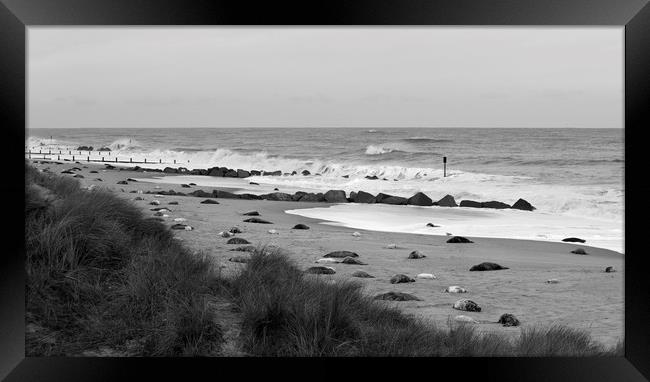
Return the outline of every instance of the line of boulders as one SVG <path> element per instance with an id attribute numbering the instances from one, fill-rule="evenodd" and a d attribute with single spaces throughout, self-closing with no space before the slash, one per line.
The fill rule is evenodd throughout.
<path id="1" fill-rule="evenodd" d="M 293 194 L 280 192 L 258 195 L 248 193 L 236 194 L 225 191 L 214 190 L 211 194 L 200 189 L 188 194 L 200 197 L 208 197 L 238 199 L 286 201 L 317 202 L 342 203 L 353 202 L 353 203 L 403 205 L 455 207 L 459 206 L 452 195 L 447 195 L 435 202 L 421 191 L 408 198 L 381 193 L 376 195 L 363 191 L 351 192 L 348 197 L 344 190 L 330 190 L 324 193 L 311 193 L 300 191 Z M 224 167 L 215 167 L 208 169 L 197 169 L 189 170 L 183 167 L 175 168 L 167 167 L 162 170 L 158 169 L 144 169 L 138 166 L 127 169 L 134 171 L 151 171 L 178 174 L 244 178 L 251 176 L 261 176 L 270 175 L 274 176 L 283 175 L 280 170 L 269 172 L 254 170 L 250 171 L 239 169 L 235 170 Z M 505 203 L 497 201 L 479 202 L 468 200 L 460 201 L 460 207 L 488 208 L 502 209 L 507 208 L 531 211 L 536 208 L 524 199 L 520 199 L 511 206 Z M 171 191 L 173 195 L 183 195 L 185 194 Z M 306 169 L 302 174 L 310 175 Z M 296 175 L 296 170 L 292 173 L 284 175 Z M 108 170 L 115 167 L 107 165 Z"/>

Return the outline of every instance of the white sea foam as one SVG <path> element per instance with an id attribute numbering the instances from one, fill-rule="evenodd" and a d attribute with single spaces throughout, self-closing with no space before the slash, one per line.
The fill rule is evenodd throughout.
<path id="1" fill-rule="evenodd" d="M 479 237 L 508 238 L 559 242 L 568 235 L 587 239 L 586 245 L 623 252 L 623 226 L 621 221 L 603 220 L 549 213 L 512 210 L 495 210 L 464 208 L 401 206 L 356 204 L 339 204 L 335 206 L 288 210 L 286 213 L 322 220 L 330 221 L 324 224 L 345 226 L 350 228 L 389 232 L 398 232 L 420 234 L 443 235 L 447 232 L 457 235 Z M 442 227 L 434 228 L 425 226 L 430 221 Z"/>

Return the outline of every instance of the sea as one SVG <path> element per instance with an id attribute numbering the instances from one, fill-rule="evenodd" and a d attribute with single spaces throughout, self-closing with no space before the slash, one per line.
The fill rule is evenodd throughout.
<path id="1" fill-rule="evenodd" d="M 422 191 L 435 201 L 450 193 L 458 202 L 465 199 L 480 201 L 496 200 L 511 204 L 522 197 L 537 208 L 533 212 L 514 210 L 348 204 L 288 210 L 289 213 L 322 220 L 326 223 L 360 229 L 442 235 L 446 234 L 556 241 L 572 236 L 587 239 L 587 244 L 624 253 L 624 129 L 522 128 L 173 128 L 96 128 L 76 129 L 31 129 L 27 131 L 26 149 L 72 150 L 81 145 L 111 148 L 111 158 L 154 161 L 151 167 L 182 166 L 189 169 L 222 166 L 235 169 L 295 172 L 299 175 L 270 176 L 235 179 L 189 176 L 166 176 L 151 181 L 158 182 L 187 183 L 189 178 L 199 185 L 233 187 L 242 192 L 262 193 L 277 188 L 282 192 L 339 190 L 389 194 L 408 197 Z M 442 227 L 426 227 L 427 221 Z M 309 171 L 311 175 L 300 175 L 303 170 Z"/>

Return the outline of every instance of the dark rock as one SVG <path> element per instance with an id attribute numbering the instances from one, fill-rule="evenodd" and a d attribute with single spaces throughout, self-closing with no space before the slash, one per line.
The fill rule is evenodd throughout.
<path id="1" fill-rule="evenodd" d="M 102 151 L 106 151 L 108 152 L 113 151 L 110 148 L 106 147 L 102 147 L 97 150 L 97 151 L 104 152 Z"/>
<path id="2" fill-rule="evenodd" d="M 93 146 L 87 146 L 83 145 L 85 146 L 80 146 L 75 149 L 78 151 L 93 151 Z"/>
<path id="3" fill-rule="evenodd" d="M 418 259 L 425 258 L 426 256 L 420 252 L 416 250 L 414 251 L 413 251 L 409 254 L 408 259 Z"/>
<path id="4" fill-rule="evenodd" d="M 362 271 L 356 271 L 351 274 L 352 277 L 363 278 L 373 278 L 375 277 L 371 275 L 366 272 Z"/>
<path id="5" fill-rule="evenodd" d="M 233 227 L 227 232 L 229 232 L 233 234 L 242 233 L 242 231 L 237 227 Z"/>
<path id="6" fill-rule="evenodd" d="M 260 216 L 259 212 L 257 211 L 250 211 L 245 213 L 244 213 L 241 215 L 248 216 Z"/>
<path id="7" fill-rule="evenodd" d="M 210 173 L 207 172 L 209 171 L 205 169 L 192 169 L 190 172 L 191 175 L 199 175 L 206 176 Z"/>
<path id="8" fill-rule="evenodd" d="M 404 283 L 415 282 L 415 280 L 403 274 L 396 274 L 390 279 L 390 283 L 393 284 L 400 283 Z"/>
<path id="9" fill-rule="evenodd" d="M 129 191 L 129 193 L 137 193 L 137 191 L 136 190 L 133 190 Z"/>
<path id="10" fill-rule="evenodd" d="M 181 184 L 181 187 L 184 188 L 191 188 L 191 186 L 187 184 Z"/>
<path id="11" fill-rule="evenodd" d="M 367 264 L 355 258 L 351 257 L 346 257 L 340 262 L 344 264 L 361 265 L 367 265 Z"/>
<path id="12" fill-rule="evenodd" d="M 126 181 L 118 181 L 117 184 L 128 185 L 128 182 Z"/>
<path id="13" fill-rule="evenodd" d="M 308 170 L 304 170 L 300 173 L 305 176 L 311 175 L 310 174 L 310 172 Z"/>
<path id="14" fill-rule="evenodd" d="M 292 196 L 292 200 L 295 201 L 299 201 L 303 196 L 307 194 L 306 192 L 298 191 Z"/>
<path id="15" fill-rule="evenodd" d="M 238 172 L 232 169 L 228 169 L 224 175 L 224 177 L 230 177 L 237 178 L 238 176 Z"/>
<path id="16" fill-rule="evenodd" d="M 473 243 L 473 241 L 461 236 L 455 236 L 447 240 L 447 243 Z"/>
<path id="17" fill-rule="evenodd" d="M 293 195 L 286 193 L 279 192 L 275 192 L 275 193 L 260 195 L 261 198 L 266 200 L 281 201 L 293 201 L 292 196 L 293 198 Z"/>
<path id="18" fill-rule="evenodd" d="M 388 292 L 374 296 L 374 300 L 400 301 L 421 301 L 423 300 L 411 294 L 400 292 Z"/>
<path id="19" fill-rule="evenodd" d="M 520 325 L 520 321 L 513 315 L 508 313 L 504 313 L 506 314 L 501 315 L 498 321 L 498 323 L 502 324 L 502 326 L 507 327 L 515 326 L 519 326 Z"/>
<path id="20" fill-rule="evenodd" d="M 432 206 L 433 202 L 428 196 L 421 192 L 417 193 L 407 200 L 407 204 L 411 205 L 426 206 Z"/>
<path id="21" fill-rule="evenodd" d="M 446 195 L 446 196 L 439 200 L 437 205 L 445 207 L 457 207 L 457 204 L 454 198 L 450 195 Z"/>
<path id="22" fill-rule="evenodd" d="M 280 170 L 275 170 L 277 171 L 270 172 L 266 172 L 262 175 L 269 176 L 278 176 L 282 175 L 282 171 Z"/>
<path id="23" fill-rule="evenodd" d="M 375 198 L 375 203 L 382 203 L 382 200 L 390 197 L 394 197 L 391 195 L 386 194 L 382 193 L 379 193 Z"/>
<path id="24" fill-rule="evenodd" d="M 75 172 L 69 170 L 65 170 L 60 173 L 64 174 L 75 174 Z"/>
<path id="25" fill-rule="evenodd" d="M 167 204 L 171 205 L 176 205 L 180 204 L 176 201 L 172 201 Z"/>
<path id="26" fill-rule="evenodd" d="M 482 208 L 482 203 L 480 202 L 469 200 L 462 200 L 459 205 L 461 207 L 481 208 Z"/>
<path id="27" fill-rule="evenodd" d="M 102 182 L 104 181 L 100 178 L 95 178 L 94 181 L 98 181 Z"/>
<path id="28" fill-rule="evenodd" d="M 243 178 L 250 177 L 250 175 L 251 175 L 249 171 L 240 169 L 237 169 L 237 174 L 239 178 Z"/>
<path id="29" fill-rule="evenodd" d="M 250 242 L 245 239 L 236 237 L 233 237 L 227 241 L 227 244 L 251 244 Z"/>
<path id="30" fill-rule="evenodd" d="M 150 211 L 161 211 L 163 210 L 171 212 L 171 210 L 165 207 L 153 207 L 155 208 L 151 208 Z M 150 203 L 148 204 L 153 205 L 155 205 L 156 204 Z"/>
<path id="31" fill-rule="evenodd" d="M 355 258 L 359 255 L 355 253 L 350 251 L 335 251 L 329 253 L 324 256 L 326 258 L 342 258 L 351 257 Z"/>
<path id="32" fill-rule="evenodd" d="M 374 175 L 372 176 L 365 176 L 365 178 L 371 180 L 375 180 L 380 179 L 376 176 Z"/>
<path id="33" fill-rule="evenodd" d="M 375 203 L 375 196 L 369 193 L 363 191 L 359 191 L 352 200 L 356 203 L 366 203 L 370 204 Z"/>
<path id="34" fill-rule="evenodd" d="M 432 223 L 427 223 L 427 225 L 425 226 L 430 227 L 441 227 Z"/>
<path id="35" fill-rule="evenodd" d="M 292 176 L 297 175 L 297 171 L 293 170 L 295 171 L 292 171 L 290 175 Z"/>
<path id="36" fill-rule="evenodd" d="M 252 176 L 260 176 L 261 174 L 261 172 L 257 170 L 251 170 L 250 172 Z"/>
<path id="37" fill-rule="evenodd" d="M 571 251 L 571 253 L 582 255 L 587 255 L 588 253 L 582 248 L 578 248 L 576 249 Z"/>
<path id="38" fill-rule="evenodd" d="M 75 167 L 74 167 L 69 170 L 73 171 L 82 171 L 81 168 Z"/>
<path id="39" fill-rule="evenodd" d="M 189 183 L 190 186 L 196 186 L 196 183 Z"/>
<path id="40" fill-rule="evenodd" d="M 250 185 L 259 185 L 259 183 L 253 182 L 249 182 Z"/>
<path id="41" fill-rule="evenodd" d="M 247 200 L 260 200 L 262 199 L 261 196 L 253 194 L 247 193 L 243 193 L 245 194 L 238 194 L 238 198 L 240 199 Z"/>
<path id="42" fill-rule="evenodd" d="M 497 201 L 489 201 L 487 202 L 482 202 L 481 204 L 482 208 L 505 209 L 511 208 L 511 206 L 505 203 Z"/>
<path id="43" fill-rule="evenodd" d="M 345 191 L 341 190 L 328 190 L 324 195 L 324 199 L 326 202 L 335 203 L 343 203 L 347 202 L 346 194 Z"/>
<path id="44" fill-rule="evenodd" d="M 198 189 L 200 190 L 196 190 L 188 194 L 197 197 L 211 197 L 213 196 L 212 193 L 209 193 L 205 191 Z"/>
<path id="45" fill-rule="evenodd" d="M 179 172 L 178 169 L 170 167 L 165 167 L 163 170 L 164 173 L 177 173 Z"/>
<path id="46" fill-rule="evenodd" d="M 317 194 L 311 193 L 305 193 L 299 200 L 299 201 L 304 202 L 321 202 L 325 201 L 323 193 L 315 193 Z"/>
<path id="47" fill-rule="evenodd" d="M 563 242 L 575 242 L 584 243 L 587 241 L 579 238 L 571 237 L 569 238 L 562 239 Z"/>
<path id="48" fill-rule="evenodd" d="M 250 257 L 246 256 L 236 256 L 229 258 L 230 263 L 231 262 L 242 263 L 247 263 L 250 261 Z"/>
<path id="49" fill-rule="evenodd" d="M 95 170 L 94 170 L 92 170 L 88 173 L 94 173 L 95 174 L 99 172 Z"/>
<path id="50" fill-rule="evenodd" d="M 200 204 L 219 204 L 219 202 L 215 200 L 211 199 L 206 199 L 202 201 L 201 200 Z"/>
<path id="51" fill-rule="evenodd" d="M 274 223 L 258 218 L 248 218 L 250 219 L 245 219 L 244 222 L 254 223 L 265 224 L 272 224 Z"/>
<path id="52" fill-rule="evenodd" d="M 176 230 L 183 230 L 187 229 L 184 227 L 188 227 L 187 225 L 183 224 L 175 224 L 171 226 L 171 229 Z"/>
<path id="53" fill-rule="evenodd" d="M 513 204 L 511 208 L 514 209 L 524 210 L 531 211 L 535 210 L 536 208 L 531 205 L 530 203 L 523 199 L 519 199 Z"/>
<path id="54" fill-rule="evenodd" d="M 390 196 L 382 199 L 378 203 L 384 204 L 397 205 L 406 205 L 407 203 L 407 199 L 402 197 L 394 196 Z"/>
<path id="55" fill-rule="evenodd" d="M 342 177 L 347 179 L 348 177 L 349 179 L 349 175 L 343 175 Z"/>
<path id="56" fill-rule="evenodd" d="M 453 306 L 453 308 L 459 310 L 477 312 L 481 312 L 481 307 L 476 303 L 470 300 L 466 299 L 463 299 L 456 301 Z"/>
<path id="57" fill-rule="evenodd" d="M 301 224 L 296 224 L 292 229 L 306 230 L 310 229 L 310 227 L 304 224 L 300 223 Z"/>
<path id="58" fill-rule="evenodd" d="M 508 267 L 504 267 L 498 264 L 490 262 L 483 262 L 483 263 L 476 265 L 472 266 L 469 270 L 470 271 L 485 271 L 502 270 L 509 269 Z"/>
<path id="59" fill-rule="evenodd" d="M 334 274 L 336 273 L 334 269 L 330 267 L 320 266 L 314 266 L 316 267 L 311 267 L 306 270 L 305 272 L 311 274 Z"/>
<path id="60" fill-rule="evenodd" d="M 610 266 L 608 266 L 607 268 L 606 266 L 605 272 L 607 273 L 611 273 L 616 272 L 616 269 L 614 267 Z"/>
<path id="61" fill-rule="evenodd" d="M 235 194 L 227 191 L 217 190 L 213 190 L 212 193 L 212 197 L 219 198 L 234 199 L 238 199 L 241 197 L 237 194 Z"/>
<path id="62" fill-rule="evenodd" d="M 208 176 L 219 177 L 224 177 L 224 176 L 227 171 L 227 169 L 222 167 L 214 167 L 209 169 L 208 170 Z"/>
<path id="63" fill-rule="evenodd" d="M 137 182 L 137 180 L 132 178 L 127 178 L 127 181 L 133 182 Z"/>
<path id="64" fill-rule="evenodd" d="M 76 178 L 84 178 L 84 176 L 80 174 L 77 174 L 72 177 Z"/>

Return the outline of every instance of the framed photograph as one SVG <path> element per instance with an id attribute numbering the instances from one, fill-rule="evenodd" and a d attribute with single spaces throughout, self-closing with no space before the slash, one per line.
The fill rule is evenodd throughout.
<path id="1" fill-rule="evenodd" d="M 0 284 L 3 312 L 0 376 L 9 380 L 109 380 L 152 376 L 179 377 L 253 363 L 297 362 L 322 369 L 335 356 L 364 376 L 362 369 L 385 368 L 386 356 L 426 375 L 440 371 L 461 377 L 494 380 L 646 380 L 650 378 L 648 284 L 641 247 L 643 202 L 643 132 L 648 123 L 650 11 L 647 1 L 592 2 L 470 1 L 331 1 L 321 4 L 152 1 L 0 1 L 0 79 L 9 173 L 24 171 L 24 187 L 9 174 L 2 190 L 11 207 Z M 398 378 L 403 369 L 386 371 Z"/>

